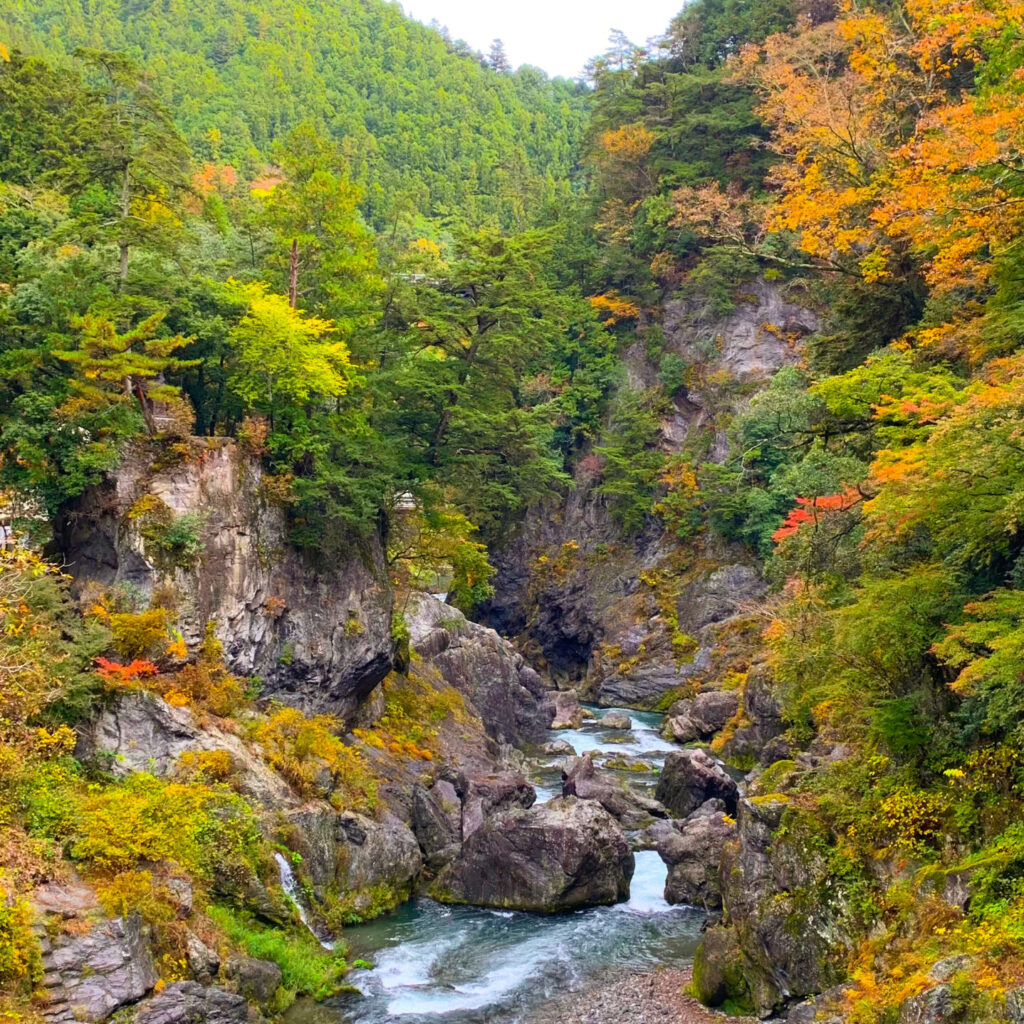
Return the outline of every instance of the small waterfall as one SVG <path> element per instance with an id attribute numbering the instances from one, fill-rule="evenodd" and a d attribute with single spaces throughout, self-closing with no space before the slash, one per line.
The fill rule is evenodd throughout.
<path id="1" fill-rule="evenodd" d="M 319 936 L 311 924 L 301 891 L 288 861 L 280 852 L 276 852 L 275 856 L 279 869 L 280 880 L 283 891 L 296 908 L 302 922 L 307 929 L 325 949 L 333 949 L 336 944 L 332 941 L 326 941 Z"/>

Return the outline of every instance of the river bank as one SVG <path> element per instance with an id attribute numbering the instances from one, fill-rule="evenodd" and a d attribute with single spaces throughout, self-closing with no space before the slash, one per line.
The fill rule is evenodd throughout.
<path id="1" fill-rule="evenodd" d="M 734 1017 L 706 1008 L 687 993 L 692 977 L 692 967 L 681 969 L 660 968 L 649 972 L 622 973 L 610 971 L 598 977 L 584 989 L 550 1001 L 526 1020 L 525 1024 L 642 1024 L 660 1024 L 665 1021 L 674 1024 L 722 1024 L 726 1019 L 733 1024 L 753 1024 L 754 1018 Z"/>

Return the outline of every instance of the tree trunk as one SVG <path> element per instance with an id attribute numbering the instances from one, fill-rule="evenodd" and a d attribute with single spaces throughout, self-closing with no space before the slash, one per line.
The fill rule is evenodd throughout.
<path id="1" fill-rule="evenodd" d="M 125 233 L 127 229 L 127 223 L 130 212 L 130 188 L 129 165 L 126 160 L 123 172 L 121 203 L 121 238 L 119 243 L 120 257 L 117 292 L 121 293 L 124 289 L 127 281 L 129 261 L 129 244 Z"/>
<path id="2" fill-rule="evenodd" d="M 137 380 L 133 380 L 132 384 L 135 395 L 140 405 L 141 410 L 147 430 L 150 436 L 154 436 L 157 432 L 155 421 L 149 401 L 141 382 Z"/>
<path id="3" fill-rule="evenodd" d="M 293 309 L 297 307 L 298 285 L 298 248 L 297 239 L 292 241 L 290 261 L 289 296 L 290 305 Z"/>

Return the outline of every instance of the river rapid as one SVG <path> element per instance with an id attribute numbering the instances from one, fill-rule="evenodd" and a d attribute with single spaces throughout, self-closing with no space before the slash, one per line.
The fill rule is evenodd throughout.
<path id="1" fill-rule="evenodd" d="M 345 931 L 350 962 L 361 958 L 373 964 L 372 969 L 352 971 L 348 980 L 360 992 L 315 1007 L 297 1005 L 289 1016 L 291 1024 L 482 1024 L 522 1024 L 544 1001 L 591 984 L 611 971 L 652 970 L 662 965 L 684 966 L 692 962 L 705 915 L 696 909 L 669 906 L 662 897 L 667 871 L 656 851 L 638 851 L 628 903 L 554 915 L 541 915 L 459 906 L 445 906 L 428 899 L 416 899 L 375 922 Z M 551 740 L 566 739 L 578 753 L 592 752 L 599 765 L 603 759 L 621 767 L 607 769 L 639 786 L 653 786 L 658 768 L 673 745 L 658 736 L 662 716 L 629 711 L 633 728 L 628 732 L 603 729 L 599 718 L 586 722 L 581 729 L 552 732 Z M 560 794 L 560 758 L 547 758 L 537 763 L 533 777 L 540 802 Z M 599 717 L 614 709 L 591 709 Z"/>

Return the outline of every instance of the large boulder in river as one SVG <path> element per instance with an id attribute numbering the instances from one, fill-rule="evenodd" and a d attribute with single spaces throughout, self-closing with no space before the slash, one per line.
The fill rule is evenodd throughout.
<path id="1" fill-rule="evenodd" d="M 488 735 L 499 742 L 515 745 L 542 741 L 550 720 L 551 710 L 541 678 L 512 646 L 493 630 L 470 621 L 457 609 L 428 594 L 412 593 L 403 611 L 409 629 L 411 647 L 469 702 L 482 720 Z"/>
<path id="2" fill-rule="evenodd" d="M 88 586 L 124 589 L 149 602 L 157 591 L 164 602 L 173 601 L 176 624 L 191 652 L 201 647 L 208 622 L 214 622 L 228 667 L 239 676 L 259 676 L 263 695 L 311 711 L 327 711 L 349 719 L 393 665 L 392 612 L 393 601 L 382 540 L 376 536 L 331 552 L 304 553 L 290 544 L 285 509 L 268 498 L 260 461 L 226 438 L 193 438 L 183 441 L 141 443 L 124 452 L 119 466 L 103 481 L 63 508 L 55 526 L 55 542 L 79 593 Z M 195 534 L 195 544 L 175 545 L 167 540 L 169 525 L 181 524 Z"/>
<path id="3" fill-rule="evenodd" d="M 656 801 L 645 797 L 613 779 L 597 774 L 591 755 L 568 758 L 562 772 L 562 788 L 563 796 L 597 801 L 607 811 L 626 829 L 640 829 L 650 824 L 653 818 L 663 818 L 666 814 L 665 808 Z"/>
<path id="4" fill-rule="evenodd" d="M 658 781 L 655 796 L 671 813 L 682 818 L 689 816 L 707 800 L 720 799 L 725 803 L 728 813 L 735 814 L 738 798 L 738 789 L 735 783 L 723 769 L 705 751 L 697 749 L 670 753 L 667 757 Z"/>
<path id="5" fill-rule="evenodd" d="M 536 802 L 536 791 L 523 775 L 510 771 L 497 771 L 488 773 L 460 773 L 456 785 L 462 804 L 462 840 L 466 839 L 484 823 L 485 819 L 504 810 L 516 808 L 528 809 Z"/>
<path id="6" fill-rule="evenodd" d="M 705 813 L 699 811 L 682 822 L 674 822 L 675 828 L 664 833 L 657 845 L 657 852 L 669 868 L 665 888 L 665 900 L 671 904 L 684 904 L 716 911 L 722 909 L 722 895 L 719 870 L 723 847 L 736 838 L 736 824 L 720 812 L 712 811 Z"/>
<path id="7" fill-rule="evenodd" d="M 609 712 L 602 717 L 599 723 L 602 728 L 612 730 L 627 731 L 632 728 L 632 720 L 630 715 L 624 712 Z"/>
<path id="8" fill-rule="evenodd" d="M 617 823 L 597 802 L 558 797 L 548 803 L 525 810 L 512 810 L 492 816 L 466 840 L 459 857 L 442 874 L 430 892 L 439 901 L 539 912 L 553 912 L 614 903 L 627 899 L 635 860 Z"/>
<path id="9" fill-rule="evenodd" d="M 735 716 L 740 704 L 740 694 L 734 690 L 704 692 L 691 699 L 678 701 L 671 707 L 663 729 L 664 737 L 683 743 L 710 738 L 722 729 Z"/>

